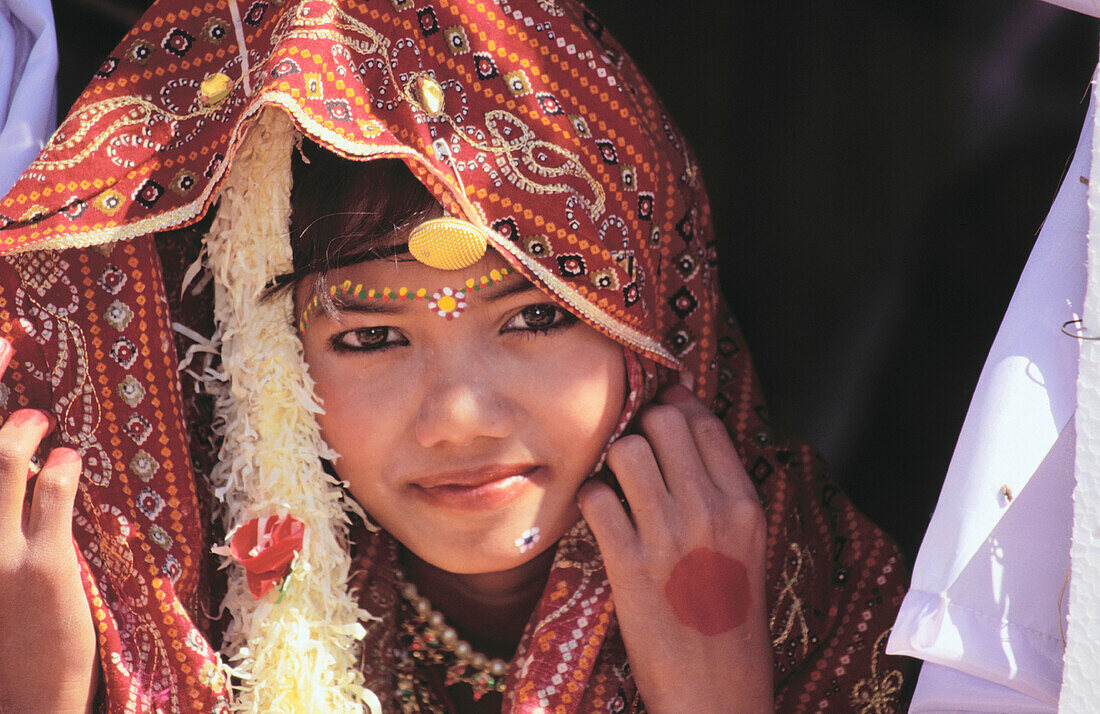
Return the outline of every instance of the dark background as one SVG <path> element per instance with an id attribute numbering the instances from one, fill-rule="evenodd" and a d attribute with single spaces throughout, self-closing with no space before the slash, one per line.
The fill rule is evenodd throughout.
<path id="1" fill-rule="evenodd" d="M 911 562 L 926 527 L 977 377 L 1032 244 L 1073 152 L 1087 103 L 1088 80 L 1097 57 L 1097 21 L 1031 0 L 834 0 L 829 3 L 702 0 L 664 3 L 590 0 L 590 4 L 655 84 L 699 156 L 723 250 L 723 285 L 751 344 L 779 431 L 805 438 L 821 451 L 855 502 L 899 540 Z M 54 0 L 61 58 L 59 107 L 63 113 L 147 4 L 137 0 Z"/>

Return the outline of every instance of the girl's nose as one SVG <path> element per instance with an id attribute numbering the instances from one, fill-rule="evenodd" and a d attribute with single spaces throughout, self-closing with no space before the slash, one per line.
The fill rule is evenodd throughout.
<path id="1" fill-rule="evenodd" d="M 455 370 L 450 376 L 438 373 L 432 386 L 425 395 L 415 427 L 417 441 L 424 447 L 433 447 L 441 444 L 466 445 L 482 437 L 499 439 L 510 435 L 512 426 L 512 414 L 509 400 L 501 393 L 491 374 L 481 374 L 478 368 L 467 363 L 464 369 Z"/>

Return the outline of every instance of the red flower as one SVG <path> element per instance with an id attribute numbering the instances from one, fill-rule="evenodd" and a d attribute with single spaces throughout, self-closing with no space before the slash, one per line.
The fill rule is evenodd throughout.
<path id="1" fill-rule="evenodd" d="M 305 525 L 291 516 L 270 516 L 250 520 L 238 528 L 231 541 L 229 550 L 232 557 L 245 568 L 250 591 L 256 599 L 260 598 L 287 575 L 294 557 L 302 549 Z"/>

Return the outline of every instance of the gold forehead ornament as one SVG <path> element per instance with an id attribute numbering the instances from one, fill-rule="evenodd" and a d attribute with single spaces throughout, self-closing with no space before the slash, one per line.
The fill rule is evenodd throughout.
<path id="1" fill-rule="evenodd" d="M 455 217 L 447 216 L 426 221 L 415 228 L 409 235 L 408 246 L 410 252 L 416 260 L 430 267 L 442 270 L 459 270 L 474 264 L 484 256 L 488 246 L 485 231 L 467 221 Z"/>

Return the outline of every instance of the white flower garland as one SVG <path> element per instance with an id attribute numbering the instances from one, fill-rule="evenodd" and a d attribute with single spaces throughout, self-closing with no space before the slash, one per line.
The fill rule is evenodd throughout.
<path id="1" fill-rule="evenodd" d="M 237 680 L 235 712 L 362 712 L 365 706 L 380 714 L 379 699 L 366 687 L 357 663 L 358 642 L 365 635 L 359 620 L 369 618 L 347 591 L 350 557 L 347 550 L 348 512 L 358 506 L 345 496 L 340 483 L 323 472 L 318 458 L 336 456 L 322 440 L 314 415 L 320 410 L 302 355 L 301 344 L 292 326 L 292 297 L 285 292 L 265 301 L 260 298 L 273 276 L 291 271 L 291 250 L 287 236 L 291 182 L 290 160 L 297 133 L 285 113 L 274 108 L 263 111 L 239 150 L 220 196 L 220 207 L 207 239 L 208 264 L 215 282 L 215 314 L 222 359 L 221 383 L 210 384 L 217 397 L 215 421 L 224 440 L 212 479 L 228 532 L 255 517 L 291 514 L 306 525 L 305 539 L 281 594 L 276 588 L 257 601 L 250 594 L 243 569 L 233 564 L 224 605 L 232 617 L 222 649 Z"/>

